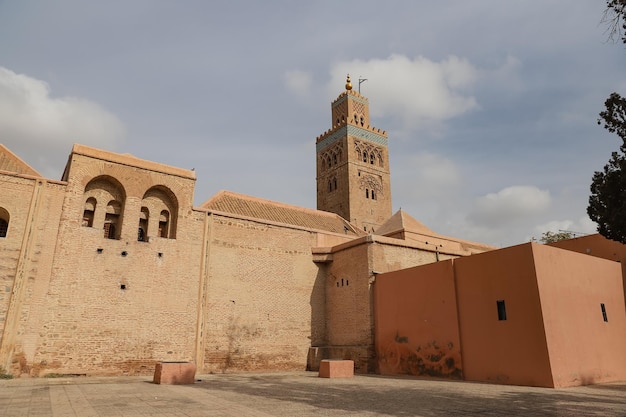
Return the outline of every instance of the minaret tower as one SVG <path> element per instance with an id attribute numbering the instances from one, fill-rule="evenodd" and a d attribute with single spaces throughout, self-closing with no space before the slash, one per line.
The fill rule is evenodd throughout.
<path id="1" fill-rule="evenodd" d="M 367 232 L 374 233 L 378 227 L 391 217 L 391 194 L 388 149 L 388 138 L 386 132 L 370 126 L 369 106 L 368 99 L 352 89 L 351 81 L 348 74 L 345 90 L 331 103 L 332 115 L 332 128 L 317 138 L 316 142 L 317 168 L 317 209 L 336 213 Z"/>

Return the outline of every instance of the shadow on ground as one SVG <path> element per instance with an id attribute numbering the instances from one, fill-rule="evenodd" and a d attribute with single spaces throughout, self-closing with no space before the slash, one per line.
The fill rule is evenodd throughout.
<path id="1" fill-rule="evenodd" d="M 343 411 L 360 414 L 373 413 L 382 415 L 401 416 L 487 415 L 500 416 L 622 416 L 626 414 L 626 400 L 620 391 L 626 390 L 626 384 L 614 384 L 582 388 L 552 389 L 506 386 L 461 382 L 399 379 L 368 376 L 362 376 L 351 379 L 325 379 L 313 374 L 299 377 L 280 375 L 246 376 L 232 375 L 213 375 L 194 385 L 194 389 L 218 392 L 226 399 L 232 393 L 232 398 L 270 414 L 275 407 L 283 407 L 296 404 L 310 407 L 326 413 Z"/>

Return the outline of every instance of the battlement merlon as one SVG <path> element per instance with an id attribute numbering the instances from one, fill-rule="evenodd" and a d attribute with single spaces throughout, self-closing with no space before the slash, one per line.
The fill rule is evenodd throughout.
<path id="1" fill-rule="evenodd" d="M 388 145 L 388 137 L 386 131 L 370 126 L 362 127 L 349 121 L 349 122 L 335 126 L 321 135 L 316 140 L 316 149 L 318 152 L 334 143 L 343 137 L 350 136 L 365 140 L 387 147 Z"/>
<path id="2" fill-rule="evenodd" d="M 361 103 L 365 105 L 369 105 L 368 99 L 356 91 L 352 90 L 346 90 L 339 94 L 339 96 L 331 104 L 331 108 L 335 107 L 339 105 L 345 101 L 349 96 L 356 101 Z"/>

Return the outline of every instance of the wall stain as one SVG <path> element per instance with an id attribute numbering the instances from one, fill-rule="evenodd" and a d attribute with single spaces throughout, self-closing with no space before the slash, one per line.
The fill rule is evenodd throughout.
<path id="1" fill-rule="evenodd" d="M 402 374 L 407 375 L 440 377 L 456 379 L 462 379 L 461 359 L 458 351 L 453 350 L 454 346 L 452 342 L 443 343 L 442 346 L 436 341 L 431 341 L 424 344 L 413 347 L 409 345 L 407 337 L 398 337 L 397 334 L 393 341 L 389 342 L 378 354 L 380 372 L 384 374 Z"/>

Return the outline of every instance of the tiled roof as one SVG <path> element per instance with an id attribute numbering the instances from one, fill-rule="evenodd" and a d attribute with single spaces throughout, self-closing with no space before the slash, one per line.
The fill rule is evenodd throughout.
<path id="1" fill-rule="evenodd" d="M 5 171 L 13 172 L 24 175 L 29 175 L 38 177 L 42 177 L 39 173 L 27 164 L 7 148 L 4 145 L 0 144 L 0 170 Z"/>
<path id="2" fill-rule="evenodd" d="M 388 220 L 376 230 L 376 234 L 381 235 L 385 235 L 404 230 L 408 232 L 423 234 L 433 234 L 434 232 L 430 229 L 405 212 L 400 209 Z"/>
<path id="3" fill-rule="evenodd" d="M 337 214 L 294 206 L 227 191 L 220 191 L 200 206 L 205 209 L 229 213 L 257 219 L 297 226 L 304 228 L 358 236 L 363 234 Z"/>

